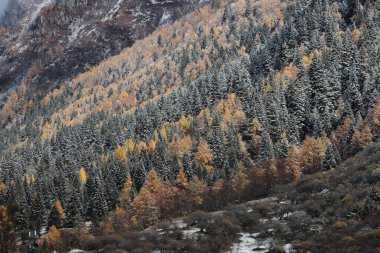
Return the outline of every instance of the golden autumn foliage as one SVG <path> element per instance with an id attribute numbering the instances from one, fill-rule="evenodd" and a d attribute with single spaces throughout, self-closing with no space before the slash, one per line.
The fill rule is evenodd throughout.
<path id="1" fill-rule="evenodd" d="M 135 146 L 135 150 L 134 150 L 136 157 L 139 156 L 142 150 L 147 150 L 148 148 L 146 143 L 142 141 L 140 142 Z"/>
<path id="2" fill-rule="evenodd" d="M 122 146 L 118 145 L 115 151 L 115 159 L 122 162 L 126 162 L 127 160 L 126 151 Z"/>
<path id="3" fill-rule="evenodd" d="M 51 139 L 52 131 L 52 125 L 48 123 L 46 123 L 43 127 L 41 136 L 41 140 L 43 143 L 47 140 L 50 140 Z"/>
<path id="4" fill-rule="evenodd" d="M 372 141 L 373 134 L 372 136 L 371 130 L 368 125 L 369 124 L 366 124 L 361 134 L 361 137 L 359 143 L 361 148 L 363 149 L 369 145 Z"/>
<path id="5" fill-rule="evenodd" d="M 245 174 L 245 169 L 242 163 L 240 162 L 239 162 L 237 171 L 235 176 L 233 180 L 233 186 L 235 190 L 237 193 L 241 193 L 244 190 L 248 183 L 248 177 L 246 173 Z"/>
<path id="6" fill-rule="evenodd" d="M 324 146 L 321 138 L 314 138 L 307 136 L 304 142 L 300 151 L 300 165 L 301 167 L 303 172 L 307 174 L 314 173 L 319 170 L 321 163 L 325 153 L 326 147 Z"/>
<path id="7" fill-rule="evenodd" d="M 155 170 L 151 170 L 147 178 L 146 183 L 143 187 L 140 192 L 133 201 L 131 207 L 135 210 L 136 224 L 139 227 L 144 227 L 155 224 L 158 221 L 160 214 L 159 206 L 157 201 L 159 201 L 158 195 L 161 191 L 163 189 L 162 184 Z"/>
<path id="8" fill-rule="evenodd" d="M 128 138 L 125 142 L 124 146 L 125 146 L 127 152 L 133 152 L 135 147 L 135 144 L 133 140 L 129 139 Z"/>
<path id="9" fill-rule="evenodd" d="M 222 129 L 226 131 L 229 128 L 227 127 L 228 123 L 232 123 L 237 124 L 243 122 L 245 119 L 245 114 L 243 110 L 240 102 L 237 98 L 235 94 L 229 94 L 226 100 L 221 100 L 218 104 L 216 108 L 216 112 L 221 116 L 221 125 Z"/>
<path id="10" fill-rule="evenodd" d="M 156 148 L 157 142 L 155 140 L 151 140 L 149 143 L 148 150 L 148 154 L 151 155 L 154 151 Z"/>
<path id="11" fill-rule="evenodd" d="M 351 122 L 351 120 L 349 116 L 347 115 L 342 125 L 338 127 L 335 133 L 336 137 L 338 138 L 342 137 L 347 136 L 350 130 Z"/>
<path id="12" fill-rule="evenodd" d="M 120 194 L 119 200 L 121 208 L 122 207 L 127 208 L 130 204 L 132 200 L 132 179 L 130 174 L 129 174 L 123 186 L 123 188 Z"/>
<path id="13" fill-rule="evenodd" d="M 16 106 L 19 99 L 17 92 L 15 92 L 15 91 L 11 93 L 7 99 L 7 100 L 0 112 L 0 123 L 5 121 L 7 120 L 11 121 L 13 116 L 14 116 L 14 112 L 15 106 Z"/>
<path id="14" fill-rule="evenodd" d="M 79 171 L 79 180 L 82 185 L 85 185 L 87 181 L 87 174 L 84 167 L 81 167 Z"/>
<path id="15" fill-rule="evenodd" d="M 177 176 L 176 181 L 177 186 L 184 188 L 187 186 L 187 180 L 185 175 L 184 170 L 185 169 L 181 168 Z"/>
<path id="16" fill-rule="evenodd" d="M 204 168 L 209 172 L 211 172 L 213 161 L 213 157 L 211 149 L 210 150 L 209 146 L 206 141 L 202 140 L 198 148 L 198 150 L 195 154 L 195 159 L 198 165 Z"/>
<path id="17" fill-rule="evenodd" d="M 358 29 L 354 29 L 352 36 L 353 36 L 352 39 L 354 44 L 357 46 L 361 35 L 361 31 Z"/>
<path id="18" fill-rule="evenodd" d="M 168 140 L 167 133 L 166 134 L 166 129 L 165 128 L 161 128 L 160 130 L 160 134 L 162 138 L 166 141 Z"/>
<path id="19" fill-rule="evenodd" d="M 185 134 L 187 133 L 190 127 L 190 122 L 189 117 L 182 116 L 178 123 L 179 125 L 179 127 L 182 133 Z"/>
<path id="20" fill-rule="evenodd" d="M 282 83 L 284 84 L 286 88 L 287 88 L 290 82 L 295 80 L 297 76 L 298 70 L 296 66 L 292 63 L 291 63 L 282 70 L 282 72 L 278 72 L 275 77 L 275 82 L 278 86 L 279 85 Z"/>
<path id="21" fill-rule="evenodd" d="M 293 180 L 298 182 L 301 177 L 302 173 L 300 165 L 300 153 L 298 148 L 294 145 L 292 145 L 288 150 L 288 154 L 286 158 L 286 170 L 291 173 L 292 179 Z"/>
<path id="22" fill-rule="evenodd" d="M 354 132 L 351 142 L 352 148 L 364 149 L 366 147 L 372 142 L 372 133 L 367 123 L 365 126 L 366 127 L 357 127 Z"/>
<path id="23" fill-rule="evenodd" d="M 303 62 L 303 65 L 305 69 L 308 69 L 313 61 L 313 60 L 315 57 L 319 57 L 319 58 L 323 56 L 323 52 L 320 50 L 316 49 L 316 50 L 312 52 L 308 55 L 304 55 L 302 58 Z"/>
<path id="24" fill-rule="evenodd" d="M 57 200 L 54 205 L 59 214 L 60 218 L 63 219 L 65 218 L 65 212 L 63 207 L 62 206 L 61 202 L 58 200 Z"/>
<path id="25" fill-rule="evenodd" d="M 175 133 L 172 138 L 171 142 L 170 142 L 168 147 L 168 151 L 171 156 L 176 155 L 180 158 L 182 158 L 184 154 L 190 150 L 193 146 L 193 142 L 190 136 L 188 135 L 187 135 L 183 138 L 181 138 Z"/>
<path id="26" fill-rule="evenodd" d="M 157 173 L 156 170 L 152 169 L 148 175 L 146 183 L 144 187 L 146 187 L 150 192 L 155 193 L 159 192 L 163 186 L 160 179 L 159 178 Z"/>
<path id="27" fill-rule="evenodd" d="M 59 231 L 58 230 L 54 224 L 53 226 L 51 226 L 48 232 L 45 237 L 45 240 L 48 246 L 53 249 L 58 246 L 61 241 L 61 235 Z"/>
<path id="28" fill-rule="evenodd" d="M 127 215 L 126 209 L 122 207 L 116 207 L 116 209 L 114 213 L 115 215 L 115 219 L 113 222 L 113 228 L 117 231 L 121 232 L 126 231 L 129 227 L 127 216 L 126 213 Z"/>
<path id="29" fill-rule="evenodd" d="M 308 69 L 312 62 L 312 55 L 308 56 L 303 56 L 303 65 L 305 69 Z"/>

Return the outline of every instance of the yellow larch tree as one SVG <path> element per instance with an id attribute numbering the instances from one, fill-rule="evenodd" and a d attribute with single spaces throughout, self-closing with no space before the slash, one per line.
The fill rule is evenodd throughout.
<path id="1" fill-rule="evenodd" d="M 79 171 L 79 180 L 82 185 L 85 185 L 87 181 L 87 174 L 84 167 L 81 167 Z"/>
<path id="2" fill-rule="evenodd" d="M 242 163 L 240 162 L 239 161 L 236 174 L 233 180 L 233 185 L 234 189 L 239 196 L 243 191 L 248 183 L 248 177 L 246 173 L 245 174 L 245 169 Z"/>
<path id="3" fill-rule="evenodd" d="M 133 201 L 131 206 L 134 211 L 134 216 L 136 220 L 130 224 L 138 227 L 136 228 L 144 228 L 151 225 L 155 224 L 158 220 L 160 215 L 160 211 L 158 201 L 158 195 L 161 191 L 163 189 L 161 181 L 158 177 L 157 173 L 153 168 L 150 172 L 147 178 L 146 183 L 143 187 L 140 192 Z"/>
<path id="4" fill-rule="evenodd" d="M 359 144 L 362 149 L 363 149 L 369 145 L 372 141 L 373 134 L 372 136 L 371 130 L 368 125 L 369 124 L 366 124 L 362 132 L 359 140 Z"/>
<path id="5" fill-rule="evenodd" d="M 198 148 L 198 150 L 195 154 L 195 158 L 197 165 L 204 168 L 209 172 L 211 172 L 213 161 L 213 155 L 211 150 L 209 147 L 209 146 L 206 141 L 202 140 Z"/>
<path id="6" fill-rule="evenodd" d="M 59 214 L 59 216 L 61 219 L 65 219 L 65 212 L 63 207 L 60 201 L 58 200 L 57 200 L 54 205 Z"/>
<path id="7" fill-rule="evenodd" d="M 45 237 L 45 240 L 47 244 L 50 249 L 57 249 L 61 241 L 61 235 L 59 231 L 58 230 L 54 224 L 53 226 L 51 226 L 48 232 Z"/>
<path id="8" fill-rule="evenodd" d="M 157 142 L 155 140 L 151 140 L 149 143 L 148 150 L 148 154 L 151 155 L 154 151 L 156 148 Z"/>
<path id="9" fill-rule="evenodd" d="M 308 174 L 317 172 L 320 168 L 321 163 L 325 153 L 325 149 L 326 149 L 320 137 L 316 139 L 309 136 L 308 135 L 305 139 L 304 143 L 302 146 L 300 153 L 300 164 L 303 172 L 308 173 Z"/>
<path id="10" fill-rule="evenodd" d="M 131 175 L 129 174 L 124 184 L 119 198 L 120 206 L 124 208 L 127 208 L 130 204 L 132 201 L 132 187 L 133 185 Z"/>
<path id="11" fill-rule="evenodd" d="M 184 170 L 185 169 L 181 168 L 176 178 L 176 185 L 181 188 L 186 188 L 187 184 L 188 185 Z"/>
<path id="12" fill-rule="evenodd" d="M 292 180 L 297 181 L 301 178 L 302 173 L 300 165 L 300 154 L 299 150 L 296 145 L 292 145 L 288 150 L 288 155 L 287 155 L 285 163 L 286 163 L 286 170 L 291 174 L 292 178 Z"/>
<path id="13" fill-rule="evenodd" d="M 122 162 L 126 162 L 127 160 L 126 151 L 122 146 L 118 145 L 115 151 L 115 159 Z"/>

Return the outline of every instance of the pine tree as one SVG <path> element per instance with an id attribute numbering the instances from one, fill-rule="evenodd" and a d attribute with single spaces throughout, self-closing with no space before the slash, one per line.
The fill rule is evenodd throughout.
<path id="1" fill-rule="evenodd" d="M 344 99 L 347 101 L 354 113 L 359 112 L 363 112 L 364 108 L 363 106 L 363 102 L 361 94 L 359 90 L 359 86 L 357 74 L 356 69 L 355 67 L 351 67 L 351 71 L 349 75 L 349 78 L 346 89 L 344 93 Z"/>
<path id="2" fill-rule="evenodd" d="M 80 201 L 79 195 L 76 191 L 72 191 L 74 192 L 71 192 L 70 196 L 67 202 L 66 212 L 66 216 L 65 225 L 68 227 L 75 227 L 79 225 L 81 223 L 82 219 L 82 212 L 81 208 L 82 204 Z"/>
<path id="3" fill-rule="evenodd" d="M 324 170 L 329 170 L 337 167 L 337 166 L 340 162 L 339 154 L 334 144 L 331 144 L 327 149 L 323 158 L 321 165 L 321 169 Z"/>
<path id="4" fill-rule="evenodd" d="M 292 122 L 290 125 L 294 127 L 297 132 L 296 139 L 302 138 L 304 134 L 304 129 L 306 122 L 305 123 L 307 109 L 311 106 L 308 105 L 309 101 L 308 96 L 309 85 L 309 81 L 307 76 L 303 70 L 301 70 L 299 76 L 295 82 L 288 87 L 287 94 L 287 105 Z M 293 133 L 290 130 L 289 133 Z"/>
<path id="5" fill-rule="evenodd" d="M 90 210 L 91 215 L 91 219 L 93 223 L 94 226 L 97 227 L 104 216 L 105 215 L 107 214 L 108 208 L 106 200 L 104 193 L 104 188 L 100 181 L 99 177 L 97 176 L 93 179 L 94 183 L 94 194 L 92 197 L 91 202 L 91 206 L 92 210 Z"/>
<path id="6" fill-rule="evenodd" d="M 219 116 L 215 114 L 213 117 L 211 128 L 211 131 L 209 135 L 208 142 L 212 151 L 213 161 L 213 165 L 217 168 L 222 168 L 222 167 L 226 160 L 225 145 L 225 140 L 224 135 L 220 126 L 220 121 Z"/>
<path id="7" fill-rule="evenodd" d="M 250 109 L 250 104 L 251 96 L 253 88 L 252 87 L 250 75 L 245 66 L 243 63 L 239 63 L 234 66 L 232 74 L 230 81 L 230 92 L 236 93 L 237 97 L 241 100 L 244 107 L 245 111 L 249 111 Z"/>
<path id="8" fill-rule="evenodd" d="M 63 226 L 65 217 L 65 214 L 60 201 L 58 200 L 57 200 L 51 210 L 48 219 L 48 227 L 55 226 L 58 228 L 60 228 Z"/>
<path id="9" fill-rule="evenodd" d="M 29 208 L 25 192 L 23 188 L 21 188 L 18 194 L 19 194 L 18 198 L 17 199 L 17 209 L 14 214 L 14 224 L 16 229 L 21 230 L 25 230 L 29 228 L 29 217 L 28 210 Z"/>
<path id="10" fill-rule="evenodd" d="M 39 186 L 37 186 L 35 190 L 31 205 L 30 214 L 30 218 L 31 228 L 37 230 L 38 234 L 43 225 L 45 225 L 46 221 L 46 211 L 44 203 L 44 199 L 43 197 Z"/>
<path id="11" fill-rule="evenodd" d="M 259 157 L 260 161 L 264 162 L 265 161 L 271 160 L 275 158 L 274 151 L 273 143 L 270 136 L 268 132 L 264 131 L 261 138 L 261 142 L 260 146 Z"/>

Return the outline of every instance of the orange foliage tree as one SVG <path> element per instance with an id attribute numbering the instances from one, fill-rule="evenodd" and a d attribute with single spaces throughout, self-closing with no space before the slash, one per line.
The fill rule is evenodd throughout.
<path id="1" fill-rule="evenodd" d="M 210 150 L 209 146 L 206 141 L 202 140 L 198 148 L 198 150 L 195 154 L 195 159 L 198 165 L 199 166 L 206 169 L 209 172 L 211 172 L 213 161 L 213 157 L 211 149 Z"/>
<path id="2" fill-rule="evenodd" d="M 291 177 L 292 180 L 297 181 L 301 178 L 302 173 L 300 163 L 300 154 L 299 150 L 296 145 L 292 145 L 288 150 L 288 154 L 286 158 L 285 164 L 287 172 L 290 173 Z"/>
<path id="3" fill-rule="evenodd" d="M 325 153 L 325 147 L 322 142 L 321 138 L 314 138 L 307 136 L 301 149 L 300 154 L 300 163 L 302 170 L 305 174 L 309 174 L 317 172 L 320 169 L 321 163 Z"/>
<path id="4" fill-rule="evenodd" d="M 155 224 L 158 220 L 160 215 L 160 211 L 159 209 L 157 196 L 163 188 L 160 180 L 155 170 L 151 170 L 147 178 L 146 184 L 143 187 L 140 192 L 133 201 L 131 206 L 134 211 L 134 220 L 136 220 L 136 224 L 131 223 L 138 228 L 144 228 L 151 225 Z"/>

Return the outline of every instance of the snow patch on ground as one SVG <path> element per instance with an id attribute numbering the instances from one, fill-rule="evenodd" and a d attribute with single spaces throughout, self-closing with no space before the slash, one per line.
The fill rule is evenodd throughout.
<path id="1" fill-rule="evenodd" d="M 177 220 L 179 221 L 174 221 L 174 225 L 178 228 L 182 229 L 187 227 L 188 225 L 188 224 L 183 222 L 182 220 Z"/>
<path id="2" fill-rule="evenodd" d="M 92 222 L 91 221 L 87 221 L 86 223 L 85 221 L 85 225 L 89 230 L 92 226 Z"/>
<path id="3" fill-rule="evenodd" d="M 202 6 L 208 3 L 210 1 L 208 0 L 199 0 L 198 6 Z"/>
<path id="4" fill-rule="evenodd" d="M 184 239 L 189 238 L 193 238 L 197 237 L 197 232 L 198 234 L 201 230 L 201 229 L 194 227 L 196 228 L 192 228 L 188 229 L 182 231 Z"/>
<path id="5" fill-rule="evenodd" d="M 155 0 L 150 0 L 151 4 L 155 5 L 160 4 L 164 4 L 173 3 L 173 1 L 172 0 L 162 1 L 164 2 L 159 2 Z"/>
<path id="6" fill-rule="evenodd" d="M 84 28 L 86 28 L 86 25 L 84 24 L 82 24 L 82 20 L 76 20 L 70 24 L 69 28 L 71 31 L 71 35 L 69 37 L 69 43 L 71 43 L 77 39 Z"/>
<path id="7" fill-rule="evenodd" d="M 291 253 L 296 252 L 293 247 L 292 244 L 286 244 L 284 247 L 285 252 L 287 253 Z"/>
<path id="8" fill-rule="evenodd" d="M 124 0 L 118 0 L 118 1 L 112 8 L 105 16 L 102 20 L 102 22 L 104 22 L 111 19 L 117 12 L 120 8 L 122 3 Z"/>
<path id="9" fill-rule="evenodd" d="M 171 14 L 169 12 L 165 11 L 162 16 L 160 20 L 160 25 L 163 25 L 171 22 Z"/>
<path id="10" fill-rule="evenodd" d="M 53 3 L 53 0 L 46 0 L 44 1 L 40 4 L 38 6 L 35 12 L 31 15 L 31 19 L 29 20 L 34 21 L 38 16 L 38 15 L 42 9 L 50 3 Z"/>
<path id="11" fill-rule="evenodd" d="M 271 238 L 261 241 L 257 240 L 254 236 L 254 235 L 247 233 L 240 233 L 241 237 L 240 238 L 240 242 L 233 244 L 231 250 L 227 252 L 230 253 L 246 253 L 250 252 L 255 253 L 261 253 L 268 252 L 271 244 L 272 239 Z"/>

